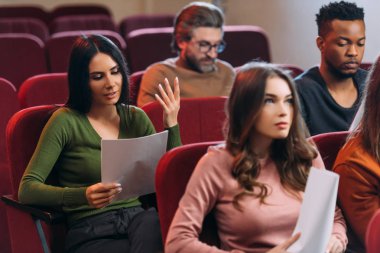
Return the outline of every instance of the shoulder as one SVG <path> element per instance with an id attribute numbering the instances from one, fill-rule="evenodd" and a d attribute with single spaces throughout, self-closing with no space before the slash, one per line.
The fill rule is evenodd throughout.
<path id="1" fill-rule="evenodd" d="M 230 75 L 235 75 L 235 71 L 231 64 L 225 61 L 218 59 L 217 58 L 216 64 L 219 72 L 228 73 Z"/>
<path id="2" fill-rule="evenodd" d="M 84 116 L 82 114 L 71 109 L 67 107 L 60 107 L 52 113 L 52 115 L 49 120 L 49 122 L 57 122 L 61 123 L 68 122 L 68 123 L 78 120 L 80 120 L 78 119 Z"/>
<path id="3" fill-rule="evenodd" d="M 297 87 L 302 86 L 302 88 L 310 86 L 309 83 L 314 83 L 318 82 L 318 78 L 320 75 L 319 70 L 320 69 L 316 66 L 307 70 L 298 76 L 294 79 L 297 86 Z"/>
<path id="4" fill-rule="evenodd" d="M 233 156 L 226 149 L 223 143 L 222 145 L 213 146 L 209 147 L 207 153 L 203 156 L 199 162 L 202 168 L 203 167 L 207 167 L 207 173 L 210 173 L 215 174 L 221 177 L 223 177 L 223 175 L 230 175 L 232 170 L 233 160 Z"/>
<path id="5" fill-rule="evenodd" d="M 374 157 L 365 150 L 361 143 L 361 137 L 355 136 L 348 141 L 339 152 L 336 160 L 334 166 L 334 171 L 340 174 L 346 172 L 347 168 L 355 168 L 358 170 L 364 171 L 369 173 L 377 175 L 377 177 L 380 177 L 380 168 L 379 164 Z"/>

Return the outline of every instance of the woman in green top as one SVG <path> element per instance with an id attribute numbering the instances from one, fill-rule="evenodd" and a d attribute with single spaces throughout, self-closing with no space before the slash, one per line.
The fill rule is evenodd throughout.
<path id="1" fill-rule="evenodd" d="M 72 49 L 68 73 L 69 87 L 69 97 L 65 106 L 55 111 L 45 126 L 36 149 L 21 180 L 19 191 L 19 199 L 22 203 L 49 206 L 61 206 L 67 215 L 69 231 L 66 240 L 66 252 L 159 252 L 162 248 L 160 231 L 157 213 L 153 210 L 144 211 L 137 198 L 116 201 L 112 201 L 115 196 L 122 191 L 120 183 L 101 183 L 100 156 L 100 147 L 101 139 L 115 139 L 140 137 L 155 133 L 154 127 L 148 117 L 141 109 L 127 104 L 128 92 L 128 80 L 126 63 L 119 49 L 108 39 L 100 35 L 80 36 L 75 42 Z M 170 87 L 169 82 L 165 79 L 165 89 L 159 84 L 160 95 L 155 95 L 164 110 L 164 125 L 169 130 L 168 149 L 180 145 L 179 129 L 177 122 L 179 107 L 179 86 L 177 78 L 174 82 L 174 93 Z M 57 169 L 59 186 L 46 185 L 45 180 L 53 169 Z"/>

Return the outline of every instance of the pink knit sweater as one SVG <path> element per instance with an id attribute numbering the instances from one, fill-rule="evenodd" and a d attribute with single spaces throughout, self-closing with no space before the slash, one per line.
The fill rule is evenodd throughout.
<path id="1" fill-rule="evenodd" d="M 265 164 L 261 164 L 261 170 L 258 181 L 266 184 L 270 190 L 270 194 L 266 199 L 266 204 L 261 204 L 257 198 L 247 195 L 238 202 L 243 208 L 242 212 L 233 207 L 232 203 L 234 196 L 242 191 L 238 183 L 233 177 L 231 171 L 233 158 L 223 147 L 211 148 L 206 155 L 199 162 L 189 182 L 185 193 L 180 202 L 169 231 L 166 243 L 165 252 L 169 253 L 176 252 L 202 253 L 233 252 L 265 252 L 278 245 L 290 237 L 295 226 L 301 206 L 301 202 L 284 190 L 281 184 L 278 172 L 273 161 L 269 161 Z M 221 245 L 221 249 L 209 246 L 199 241 L 198 238 L 204 217 L 214 208 Z M 333 232 L 343 244 L 347 244 L 345 223 L 340 209 L 336 209 L 335 220 L 333 228 Z M 324 168 L 322 159 L 318 157 L 313 163 L 313 167 Z"/>

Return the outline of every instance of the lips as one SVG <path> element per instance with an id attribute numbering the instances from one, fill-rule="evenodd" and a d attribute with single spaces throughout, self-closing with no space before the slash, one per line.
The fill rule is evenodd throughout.
<path id="1" fill-rule="evenodd" d="M 280 122 L 275 124 L 278 128 L 282 129 L 286 129 L 288 127 L 288 123 L 286 122 Z"/>
<path id="2" fill-rule="evenodd" d="M 115 92 L 111 92 L 104 95 L 106 98 L 110 99 L 114 98 L 117 94 L 117 91 L 113 91 Z"/>
<path id="3" fill-rule="evenodd" d="M 348 69 L 354 69 L 358 68 L 359 64 L 358 62 L 354 61 L 348 61 L 350 62 L 345 62 L 344 65 L 345 68 Z"/>

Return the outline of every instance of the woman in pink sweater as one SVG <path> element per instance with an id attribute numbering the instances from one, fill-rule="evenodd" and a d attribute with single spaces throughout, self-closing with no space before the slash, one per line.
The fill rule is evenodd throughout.
<path id="1" fill-rule="evenodd" d="M 190 180 L 171 225 L 166 243 L 165 252 L 213 252 L 268 252 L 272 253 L 283 252 L 299 238 L 299 234 L 291 237 L 299 214 L 303 195 L 310 167 L 325 168 L 315 147 L 306 140 L 306 132 L 299 110 L 299 105 L 293 82 L 289 76 L 273 65 L 262 63 L 249 63 L 242 67 L 237 75 L 228 103 L 228 130 L 226 138 L 226 146 L 212 148 L 199 162 Z M 332 234 L 326 252 L 336 253 L 343 252 L 347 244 L 346 227 L 341 212 L 337 208 Z M 198 239 L 204 218 L 213 209 L 221 242 L 220 249 L 203 243 Z"/>

